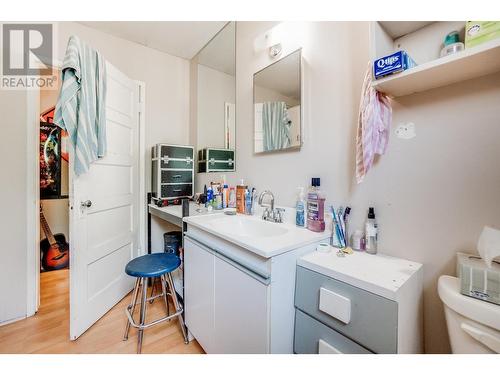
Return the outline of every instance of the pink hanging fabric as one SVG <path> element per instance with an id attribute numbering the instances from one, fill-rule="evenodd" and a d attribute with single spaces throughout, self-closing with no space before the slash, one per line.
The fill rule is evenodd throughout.
<path id="1" fill-rule="evenodd" d="M 371 66 L 370 65 L 365 75 L 361 96 L 359 111 L 356 145 L 356 175 L 357 183 L 361 183 L 368 171 L 372 166 L 376 154 L 383 155 L 387 147 L 392 118 L 392 110 L 390 100 L 386 95 L 374 89 L 371 84 L 372 80 Z"/>

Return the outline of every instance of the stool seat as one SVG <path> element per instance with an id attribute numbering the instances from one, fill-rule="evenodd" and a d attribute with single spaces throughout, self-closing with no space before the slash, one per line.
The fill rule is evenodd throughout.
<path id="1" fill-rule="evenodd" d="M 144 278 L 158 277 L 167 273 L 169 273 L 175 270 L 180 266 L 181 262 L 180 258 L 174 254 L 168 253 L 156 253 L 152 254 L 149 254 L 138 257 L 130 261 L 127 265 L 125 269 L 126 274 L 133 277 Z"/>

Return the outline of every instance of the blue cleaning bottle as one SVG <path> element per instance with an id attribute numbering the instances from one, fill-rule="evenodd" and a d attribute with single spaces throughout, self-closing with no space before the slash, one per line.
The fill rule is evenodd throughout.
<path id="1" fill-rule="evenodd" d="M 304 192 L 304 188 L 299 186 L 298 190 L 298 194 L 296 204 L 296 226 L 303 228 L 305 227 L 305 205 Z"/>

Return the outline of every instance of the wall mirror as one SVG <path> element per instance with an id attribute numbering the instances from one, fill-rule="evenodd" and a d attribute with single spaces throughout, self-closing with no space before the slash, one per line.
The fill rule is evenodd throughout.
<path id="1" fill-rule="evenodd" d="M 297 149 L 301 147 L 301 49 L 299 49 L 260 71 L 254 74 L 253 80 L 254 96 L 254 147 L 255 153 L 260 153 L 284 150 Z"/>
<path id="2" fill-rule="evenodd" d="M 235 22 L 230 22 L 196 55 L 197 67 L 197 138 L 198 160 L 198 172 L 210 172 L 231 171 L 235 170 L 236 115 L 235 110 L 235 59 L 236 27 Z"/>

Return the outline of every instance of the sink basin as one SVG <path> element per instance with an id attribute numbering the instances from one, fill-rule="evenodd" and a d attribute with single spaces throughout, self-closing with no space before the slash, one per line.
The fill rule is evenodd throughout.
<path id="1" fill-rule="evenodd" d="M 217 231 L 236 236 L 243 237 L 272 237 L 284 235 L 288 232 L 288 229 L 280 224 L 267 222 L 249 218 L 242 216 L 231 217 L 226 217 L 218 218 L 211 221 L 210 225 Z"/>

